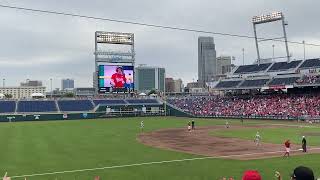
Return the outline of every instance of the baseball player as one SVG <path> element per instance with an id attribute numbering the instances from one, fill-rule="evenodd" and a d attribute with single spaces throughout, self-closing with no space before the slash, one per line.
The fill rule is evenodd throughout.
<path id="1" fill-rule="evenodd" d="M 190 133 L 191 129 L 191 122 L 189 120 L 188 125 L 188 130 Z"/>
<path id="2" fill-rule="evenodd" d="M 229 122 L 227 121 L 226 121 L 225 126 L 227 128 L 231 127 L 229 126 Z"/>
<path id="3" fill-rule="evenodd" d="M 307 142 L 305 136 L 302 136 L 302 148 L 303 152 L 307 152 Z"/>
<path id="4" fill-rule="evenodd" d="M 193 119 L 191 123 L 192 127 L 192 130 L 195 130 L 195 121 Z"/>
<path id="5" fill-rule="evenodd" d="M 283 157 L 285 157 L 287 155 L 288 158 L 290 155 L 290 149 L 291 145 L 290 140 L 288 140 L 284 143 L 285 147 L 285 153 Z"/>
<path id="6" fill-rule="evenodd" d="M 141 120 L 140 125 L 141 131 L 145 130 L 144 129 L 144 122 L 142 121 Z"/>
<path id="7" fill-rule="evenodd" d="M 257 132 L 255 137 L 254 141 L 256 145 L 256 146 L 260 146 L 261 137 L 259 133 L 260 132 Z"/>

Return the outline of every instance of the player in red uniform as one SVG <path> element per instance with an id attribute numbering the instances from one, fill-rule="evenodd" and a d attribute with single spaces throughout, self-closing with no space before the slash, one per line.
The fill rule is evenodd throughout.
<path id="1" fill-rule="evenodd" d="M 288 140 L 284 143 L 285 147 L 285 153 L 283 157 L 285 157 L 287 155 L 288 158 L 290 155 L 290 147 L 291 145 L 290 140 Z"/>
<path id="2" fill-rule="evenodd" d="M 124 86 L 126 82 L 127 81 L 124 73 L 123 74 L 123 70 L 122 67 L 117 67 L 116 69 L 116 73 L 114 73 L 111 77 L 111 82 L 110 82 L 112 87 L 115 88 L 124 88 Z"/>

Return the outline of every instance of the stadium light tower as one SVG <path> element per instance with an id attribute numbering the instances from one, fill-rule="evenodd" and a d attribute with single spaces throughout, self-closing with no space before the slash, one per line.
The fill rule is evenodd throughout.
<path id="1" fill-rule="evenodd" d="M 261 60 L 259 48 L 259 42 L 266 41 L 271 41 L 275 40 L 284 39 L 285 44 L 286 48 L 286 56 L 288 63 L 290 60 L 290 56 L 288 46 L 286 30 L 286 25 L 288 25 L 285 21 L 285 20 L 284 16 L 282 12 L 275 12 L 268 14 L 264 15 L 256 16 L 253 17 L 252 20 L 254 31 L 255 41 L 257 53 L 257 59 L 259 65 Z M 281 21 L 282 23 L 283 33 L 283 37 L 282 37 L 267 39 L 258 40 L 256 28 L 257 25 L 262 24 L 273 22 L 275 22 L 276 21 Z"/>

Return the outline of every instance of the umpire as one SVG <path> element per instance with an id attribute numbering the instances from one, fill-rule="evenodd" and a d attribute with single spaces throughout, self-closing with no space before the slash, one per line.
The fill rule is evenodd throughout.
<path id="1" fill-rule="evenodd" d="M 302 136 L 302 148 L 303 152 L 307 152 L 307 144 L 305 136 Z"/>
<path id="2" fill-rule="evenodd" d="M 191 124 L 192 126 L 192 130 L 195 130 L 195 121 L 193 119 Z"/>

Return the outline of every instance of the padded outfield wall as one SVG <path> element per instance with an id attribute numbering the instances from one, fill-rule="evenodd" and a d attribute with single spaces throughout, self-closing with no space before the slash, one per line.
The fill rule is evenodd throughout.
<path id="1" fill-rule="evenodd" d="M 144 116 L 150 116 L 165 115 L 164 108 L 164 104 L 152 104 L 148 105 L 111 105 L 113 106 L 107 105 L 100 105 L 96 107 L 95 112 L 80 112 L 58 113 L 38 113 L 4 114 L 0 114 L 0 122 L 11 122 L 30 121 L 34 121 L 57 120 L 80 120 L 101 118 L 112 117 L 121 117 Z M 112 109 L 118 113 L 111 116 L 106 115 L 106 111 L 107 107 Z M 152 108 L 160 109 L 161 113 L 156 113 L 152 111 Z M 146 107 L 147 111 L 146 113 L 142 113 L 142 107 Z M 137 109 L 137 111 L 128 112 L 127 109 Z"/>
<path id="2" fill-rule="evenodd" d="M 0 115 L 0 122 L 8 122 L 31 121 L 35 121 L 54 120 L 73 120 L 78 119 L 76 120 L 83 119 L 93 119 L 98 118 L 104 114 L 102 113 L 95 113 L 84 112 L 80 113 L 65 113 L 45 114 L 41 113 L 37 114 L 14 114 L 4 115 Z"/>

